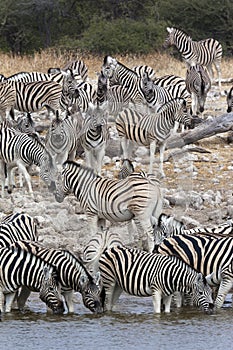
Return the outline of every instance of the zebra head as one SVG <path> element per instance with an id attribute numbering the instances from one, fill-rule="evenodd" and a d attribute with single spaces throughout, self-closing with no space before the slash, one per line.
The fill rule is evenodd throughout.
<path id="1" fill-rule="evenodd" d="M 16 122 L 15 128 L 19 130 L 20 132 L 25 133 L 29 135 L 32 135 L 36 133 L 35 128 L 35 123 L 32 118 L 30 113 L 25 114 L 27 115 L 24 114 L 18 117 L 17 121 Z"/>
<path id="2" fill-rule="evenodd" d="M 227 109 L 227 113 L 230 113 L 232 111 L 233 101 L 233 86 L 229 91 L 227 95 L 227 104 L 228 108 Z"/>
<path id="3" fill-rule="evenodd" d="M 44 278 L 43 278 L 39 296 L 42 301 L 45 302 L 48 307 L 52 309 L 53 312 L 57 314 L 59 313 L 63 313 L 64 311 L 64 307 L 61 294 L 60 295 L 59 289 L 59 285 L 58 280 L 57 273 L 55 272 L 53 267 L 49 268 L 48 267 L 44 267 Z"/>
<path id="4" fill-rule="evenodd" d="M 91 277 L 87 275 L 83 275 L 81 276 L 79 286 L 83 301 L 84 305 L 94 313 L 102 313 L 103 311 L 104 299 L 105 297 L 104 290 L 99 272 L 97 272 L 94 278 Z"/>
<path id="5" fill-rule="evenodd" d="M 144 72 L 141 81 L 141 86 L 143 94 L 145 98 L 148 102 L 154 97 L 154 83 L 152 79 L 149 76 L 147 72 Z"/>
<path id="6" fill-rule="evenodd" d="M 55 181 L 58 176 L 59 170 L 55 160 L 56 155 L 53 156 L 49 151 L 48 149 L 44 148 L 44 151 L 42 160 L 40 166 L 40 176 L 46 184 L 50 191 L 53 191 L 54 189 L 54 185 Z"/>
<path id="7" fill-rule="evenodd" d="M 110 56 L 105 56 L 103 65 L 101 70 L 106 78 L 111 79 L 114 75 L 116 68 L 116 67 L 118 63 L 116 59 L 115 59 Z"/>
<path id="8" fill-rule="evenodd" d="M 168 35 L 164 42 L 163 47 L 165 49 L 173 45 L 178 46 L 178 47 L 183 44 L 183 45 L 188 42 L 192 41 L 191 37 L 189 36 L 184 32 L 174 27 L 167 27 L 166 29 L 168 33 Z"/>
<path id="9" fill-rule="evenodd" d="M 205 312 L 210 311 L 214 306 L 212 296 L 212 290 L 211 288 L 207 282 L 205 277 L 200 273 L 198 273 L 196 279 L 193 284 L 192 287 L 192 297 L 194 304 L 201 307 Z"/>

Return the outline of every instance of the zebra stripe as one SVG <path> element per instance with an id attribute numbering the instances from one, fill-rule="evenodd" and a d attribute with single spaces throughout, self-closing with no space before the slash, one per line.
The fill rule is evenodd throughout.
<path id="1" fill-rule="evenodd" d="M 208 283 L 215 285 L 219 285 L 218 293 L 215 302 L 215 307 L 220 308 L 223 304 L 226 296 L 232 287 L 233 279 L 232 257 L 233 255 L 233 238 L 231 237 L 219 238 L 199 236 L 183 235 L 178 235 L 163 240 L 163 241 L 160 245 L 156 246 L 154 251 L 164 255 L 174 255 L 180 257 L 181 259 L 206 276 L 208 275 Z"/>
<path id="2" fill-rule="evenodd" d="M 105 302 L 105 308 L 110 311 L 119 297 L 122 291 L 132 295 L 143 297 L 153 296 L 154 313 L 161 313 L 161 297 L 165 305 L 165 312 L 170 312 L 170 307 L 172 294 L 177 291 L 192 294 L 194 303 L 202 307 L 206 312 L 212 305 L 211 289 L 207 284 L 203 275 L 198 273 L 183 261 L 176 257 L 166 257 L 162 255 L 149 253 L 135 249 L 130 249 L 118 246 L 107 250 L 102 254 L 99 261 L 99 265 L 106 295 Z"/>
<path id="3" fill-rule="evenodd" d="M 10 246 L 8 247 L 4 247 L 0 249 L 0 264 L 1 268 L 0 273 L 0 289 L 1 297 L 3 293 L 5 297 L 5 312 L 10 312 L 13 299 L 17 290 L 22 286 L 29 288 L 32 291 L 40 292 L 40 299 L 44 302 L 56 313 L 62 313 L 64 310 L 62 299 L 58 291 L 58 286 L 59 282 L 57 272 L 55 268 L 33 254 L 26 251 L 18 246 Z M 3 311 L 3 305 L 0 305 L 0 311 Z"/>
<path id="4" fill-rule="evenodd" d="M 58 83 L 61 85 L 63 82 L 64 75 L 62 73 L 50 74 L 43 73 L 39 72 L 20 72 L 18 73 L 17 73 L 8 77 L 7 80 L 9 82 L 20 82 L 27 83 L 43 81 L 53 81 Z"/>
<path id="5" fill-rule="evenodd" d="M 108 113 L 103 111 L 98 105 L 97 107 L 89 108 L 86 114 L 85 119 L 83 119 L 83 124 L 79 134 L 81 144 L 85 152 L 86 165 L 91 168 L 100 176 L 104 157 L 107 140 L 109 139 L 109 129 L 107 121 Z"/>
<path id="6" fill-rule="evenodd" d="M 43 180 L 47 185 L 49 187 L 51 184 L 51 180 L 55 178 L 57 174 L 57 168 L 55 163 L 53 159 L 42 143 L 35 139 L 25 134 L 17 133 L 13 130 L 4 126 L 2 123 L 0 126 L 0 151 L 2 178 L 2 194 L 4 197 L 5 178 L 4 167 L 4 163 L 7 163 L 9 172 L 17 165 L 19 169 L 23 174 L 27 183 L 30 194 L 33 194 L 30 175 L 27 173 L 26 166 L 29 165 L 34 164 L 40 167 L 40 175 Z M 9 174 L 9 180 L 11 177 Z"/>
<path id="7" fill-rule="evenodd" d="M 61 287 L 61 292 L 64 297 L 68 312 L 74 312 L 74 308 L 72 299 L 73 291 L 79 292 L 82 296 L 83 303 L 88 309 L 94 313 L 99 313 L 103 311 L 102 304 L 103 291 L 100 279 L 100 275 L 97 271 L 93 277 L 85 266 L 81 258 L 76 256 L 69 251 L 58 249 L 46 248 L 36 242 L 21 241 L 15 243 L 15 246 L 23 249 L 55 267 L 58 274 Z M 21 300 L 21 296 L 18 297 L 22 307 L 26 300 Z"/>
<path id="8" fill-rule="evenodd" d="M 138 65 L 140 66 L 135 66 L 131 69 L 134 71 L 138 74 L 138 76 L 142 78 L 145 73 L 146 73 L 151 80 L 156 80 L 156 75 L 154 69 L 152 67 L 145 65 Z"/>
<path id="9" fill-rule="evenodd" d="M 147 236 L 149 250 L 153 249 L 153 232 L 151 222 L 151 216 L 158 218 L 161 212 L 162 204 L 162 200 L 158 181 L 154 175 L 150 174 L 148 175 L 143 172 L 131 174 L 128 178 L 121 180 L 117 180 L 105 177 L 97 176 L 91 169 L 74 162 L 68 161 L 64 165 L 62 173 L 57 179 L 55 197 L 58 202 L 62 202 L 67 194 L 71 192 L 76 196 L 87 216 L 91 236 L 94 236 L 98 231 L 97 223 L 98 219 L 108 220 L 111 222 L 125 222 L 134 219 L 137 228 L 139 233 L 140 244 L 145 233 Z"/>
<path id="10" fill-rule="evenodd" d="M 128 159 L 123 159 L 122 161 L 122 165 L 120 170 L 118 176 L 119 179 L 123 179 L 127 177 L 132 173 L 134 172 L 134 167 L 132 162 Z"/>
<path id="11" fill-rule="evenodd" d="M 166 141 L 170 133 L 172 128 L 174 128 L 175 122 L 181 123 L 185 125 L 191 125 L 191 117 L 188 112 L 186 107 L 186 103 L 184 99 L 178 98 L 169 101 L 160 108 L 157 113 L 152 114 L 142 114 L 136 111 L 129 109 L 127 109 L 119 113 L 116 119 L 116 127 L 119 135 L 122 139 L 123 158 L 126 159 L 130 158 L 128 140 L 133 141 L 140 145 L 150 147 L 150 161 L 149 172 L 152 173 L 153 169 L 154 156 L 156 148 L 156 142 L 160 143 L 160 165 L 159 170 L 162 176 L 165 176 L 163 170 L 163 156 L 166 145 Z"/>
<path id="12" fill-rule="evenodd" d="M 192 98 L 192 112 L 195 116 L 198 112 L 203 112 L 205 103 L 207 97 L 207 93 L 210 91 L 211 87 L 211 81 L 209 77 L 208 73 L 204 67 L 199 65 L 195 65 L 195 66 L 190 67 L 187 69 L 186 76 L 186 86 L 189 93 L 191 94 Z"/>
<path id="13" fill-rule="evenodd" d="M 46 135 L 45 147 L 50 153 L 55 156 L 56 163 L 61 165 L 67 160 L 75 160 L 76 151 L 80 144 L 79 136 L 78 135 L 81 129 L 82 120 L 83 118 L 81 112 L 78 113 L 70 116 L 66 116 L 65 119 L 61 119 L 57 113 L 55 118 L 50 125 Z"/>
<path id="14" fill-rule="evenodd" d="M 227 113 L 233 112 L 232 111 L 233 105 L 233 87 L 232 87 L 227 94 Z"/>
<path id="15" fill-rule="evenodd" d="M 10 245 L 16 241 L 21 240 L 30 240 L 37 241 L 38 239 L 37 231 L 36 220 L 30 216 L 26 214 L 20 213 L 15 213 L 5 217 L 0 224 L 0 247 L 4 247 Z"/>
<path id="16" fill-rule="evenodd" d="M 76 79 L 79 77 L 85 82 L 87 80 L 88 76 L 88 68 L 84 62 L 83 60 L 75 60 L 77 61 L 72 61 L 68 63 L 64 66 L 63 70 L 67 72 L 67 70 L 71 70 Z"/>
<path id="17" fill-rule="evenodd" d="M 211 78 L 213 75 L 212 65 L 213 63 L 218 73 L 218 80 L 219 88 L 221 88 L 221 67 L 222 51 L 222 46 L 216 39 L 210 38 L 204 40 L 198 41 L 193 41 L 191 37 L 184 32 L 179 29 L 175 28 L 171 28 L 167 27 L 168 36 L 165 41 L 164 46 L 166 48 L 173 45 L 176 46 L 179 51 L 182 55 L 182 57 L 188 66 L 192 66 L 197 64 L 206 66 Z"/>

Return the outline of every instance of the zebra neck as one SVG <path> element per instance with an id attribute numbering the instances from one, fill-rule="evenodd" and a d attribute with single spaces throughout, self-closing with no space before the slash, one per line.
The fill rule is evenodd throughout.
<path id="1" fill-rule="evenodd" d="M 87 199 L 89 195 L 92 185 L 93 182 L 97 177 L 93 170 L 90 168 L 79 166 L 81 167 L 76 167 L 66 175 L 66 185 L 74 194 L 80 202 L 84 207 L 85 208 L 87 203 Z"/>

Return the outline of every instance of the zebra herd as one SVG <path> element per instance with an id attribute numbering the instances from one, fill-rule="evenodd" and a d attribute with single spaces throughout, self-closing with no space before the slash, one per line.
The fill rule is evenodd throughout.
<path id="1" fill-rule="evenodd" d="M 54 313 L 74 312 L 73 292 L 80 292 L 85 307 L 95 314 L 112 310 L 123 291 L 131 295 L 143 297 L 152 296 L 154 313 L 170 312 L 174 295 L 176 307 L 182 307 L 184 299 L 208 312 L 221 307 L 233 284 L 232 239 L 232 222 L 228 221 L 219 227 L 186 229 L 182 223 L 162 213 L 163 199 L 160 179 L 166 176 L 163 169 L 164 153 L 169 136 L 192 126 L 199 120 L 195 115 L 203 113 L 207 94 L 211 88 L 212 80 L 211 65 L 214 64 L 218 72 L 219 88 L 221 88 L 221 67 L 222 45 L 212 38 L 195 43 L 187 34 L 176 28 L 167 28 L 168 34 L 164 46 L 176 45 L 187 65 L 186 78 L 174 75 L 156 76 L 155 71 L 147 65 L 130 68 L 109 55 L 104 58 L 95 86 L 89 82 L 87 65 L 81 60 L 74 61 L 61 68 L 49 68 L 48 73 L 22 72 L 7 78 L 1 75 L 0 92 L 0 113 L 2 120 L 0 127 L 0 169 L 3 198 L 6 185 L 10 194 L 15 184 L 15 168 L 26 179 L 29 193 L 33 196 L 33 190 L 28 168 L 33 164 L 40 168 L 40 177 L 59 204 L 70 194 L 74 195 L 87 218 L 90 239 L 79 257 L 69 250 L 49 248 L 38 242 L 35 220 L 27 214 L 15 213 L 4 219 L 0 224 L 0 312 L 10 312 L 15 300 L 19 309 L 23 309 L 31 291 L 39 292 L 40 297 Z M 117 178 L 102 175 L 104 157 L 107 147 L 111 147 L 111 129 L 116 131 L 122 151 L 122 167 Z M 150 156 L 148 173 L 143 170 L 136 172 L 133 165 L 132 142 L 149 148 Z M 108 221 L 112 224 L 128 223 L 129 235 L 138 231 L 139 241 L 126 244 L 119 235 L 108 230 Z M 44 138 L 36 132 L 33 114 L 47 107 L 49 125 Z M 158 145 L 160 152 L 159 170 L 156 171 L 154 157 Z M 231 90 L 228 96 L 228 113 L 233 100 Z M 212 293 L 212 287 L 218 288 L 216 297 Z M 27 114 L 22 117 L 15 117 L 20 111 Z"/>

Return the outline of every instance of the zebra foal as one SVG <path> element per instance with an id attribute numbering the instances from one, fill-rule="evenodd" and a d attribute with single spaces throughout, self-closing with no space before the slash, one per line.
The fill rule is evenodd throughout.
<path id="1" fill-rule="evenodd" d="M 64 309 L 62 298 L 59 291 L 59 281 L 56 269 L 52 265 L 47 263 L 33 254 L 26 251 L 19 246 L 14 246 L 18 243 L 13 243 L 16 244 L 6 247 L 2 247 L 0 250 L 0 299 L 2 303 L 0 305 L 0 311 L 4 312 L 4 298 L 5 300 L 5 312 L 11 312 L 11 307 L 16 293 L 20 287 L 26 287 L 32 291 L 39 292 L 40 299 L 47 304 L 48 307 L 52 309 L 56 313 L 62 313 Z"/>
<path id="2" fill-rule="evenodd" d="M 177 291 L 192 294 L 193 298 L 195 304 L 202 307 L 206 312 L 212 308 L 212 303 L 211 290 L 202 274 L 198 273 L 187 264 L 177 257 L 166 257 L 162 255 L 149 253 L 140 250 L 123 247 L 118 246 L 105 250 L 101 256 L 99 262 L 99 266 L 106 295 L 105 298 L 105 309 L 110 312 L 114 305 L 119 298 L 122 290 L 131 295 L 143 297 L 153 296 L 154 313 L 161 313 L 161 298 L 165 306 L 165 312 L 170 313 L 170 308 L 171 300 L 173 293 Z"/>
<path id="3" fill-rule="evenodd" d="M 158 142 L 160 149 L 160 162 L 159 169 L 161 176 L 165 176 L 163 169 L 163 163 L 164 151 L 166 146 L 166 142 L 176 122 L 186 125 L 191 125 L 191 117 L 188 113 L 185 100 L 181 98 L 176 98 L 163 105 L 156 113 L 150 114 L 143 114 L 130 109 L 126 109 L 119 113 L 116 119 L 116 128 L 121 139 L 121 143 L 123 151 L 123 159 L 130 159 L 130 148 L 129 141 L 133 141 L 140 145 L 150 148 L 150 158 L 149 173 L 153 172 L 154 155 L 156 150 L 156 145 Z"/>
<path id="4" fill-rule="evenodd" d="M 195 115 L 200 112 L 201 114 L 204 110 L 205 103 L 206 101 L 207 95 L 211 88 L 211 81 L 209 77 L 208 73 L 204 67 L 200 65 L 196 65 L 188 68 L 186 74 L 186 86 L 188 91 L 191 95 L 192 99 L 192 113 Z"/>
<path id="5" fill-rule="evenodd" d="M 221 89 L 221 67 L 222 51 L 222 46 L 216 39 L 210 38 L 199 41 L 193 41 L 191 37 L 181 30 L 174 27 L 167 27 L 168 35 L 164 43 L 164 48 L 166 48 L 173 45 L 176 46 L 179 51 L 182 55 L 183 60 L 184 60 L 188 67 L 196 64 L 205 66 L 207 69 L 211 78 L 213 77 L 213 72 L 212 65 L 214 65 L 218 73 L 218 79 L 219 89 Z"/>
<path id="6" fill-rule="evenodd" d="M 67 161 L 63 166 L 63 171 L 58 177 L 55 184 L 56 190 L 54 192 L 55 198 L 58 202 L 62 202 L 69 193 L 73 193 L 80 203 L 86 214 L 90 230 L 90 236 L 93 237 L 98 231 L 98 219 L 107 220 L 112 223 L 123 222 L 134 220 L 138 231 L 140 244 L 142 244 L 143 235 L 147 235 L 148 244 L 148 248 L 151 252 L 154 243 L 153 230 L 151 222 L 152 216 L 157 219 L 161 212 L 162 204 L 162 199 L 158 181 L 155 176 L 151 174 L 139 173 L 134 173 L 122 180 L 118 180 L 97 176 L 92 169 L 83 166 L 75 162 Z"/>
<path id="7" fill-rule="evenodd" d="M 207 236 L 178 235 L 164 239 L 161 244 L 155 246 L 154 252 L 164 255 L 177 256 L 197 270 L 205 275 L 209 284 L 212 286 L 219 286 L 218 292 L 215 301 L 215 307 L 220 309 L 223 304 L 227 294 L 231 290 L 233 282 L 233 265 L 232 261 L 233 251 L 233 237 L 218 238 Z"/>

